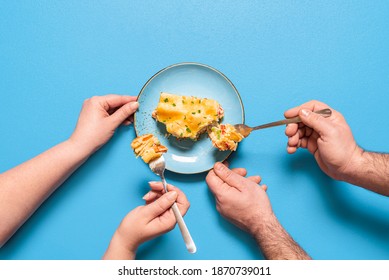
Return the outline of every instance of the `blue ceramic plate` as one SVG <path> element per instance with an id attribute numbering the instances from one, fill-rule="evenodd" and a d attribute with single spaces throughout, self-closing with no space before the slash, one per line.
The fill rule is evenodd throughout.
<path id="1" fill-rule="evenodd" d="M 233 124 L 244 122 L 244 111 L 241 99 L 237 90 L 228 78 L 216 69 L 206 65 L 195 63 L 179 63 L 163 69 L 150 78 L 144 86 L 138 96 L 139 108 L 135 115 L 135 119 L 134 124 L 137 136 L 141 135 L 151 133 L 158 137 L 161 143 L 168 148 L 168 152 L 164 155 L 166 162 L 166 169 L 176 173 L 189 174 L 200 173 L 208 170 L 212 168 L 215 162 L 219 161 L 223 161 L 233 152 L 229 151 L 220 151 L 213 146 L 206 133 L 201 136 L 196 142 L 189 139 L 179 140 L 172 136 L 166 138 L 166 130 L 164 125 L 155 121 L 151 116 L 159 101 L 160 92 L 168 92 L 173 94 L 191 96 L 214 99 L 220 103 L 224 110 L 225 115 L 222 122 Z"/>

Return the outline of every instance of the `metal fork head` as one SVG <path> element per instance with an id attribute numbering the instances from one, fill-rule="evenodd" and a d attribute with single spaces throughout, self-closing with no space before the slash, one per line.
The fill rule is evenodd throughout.
<path id="1" fill-rule="evenodd" d="M 154 173 L 159 176 L 163 175 L 165 170 L 165 165 L 166 167 L 165 161 L 163 156 L 162 156 L 157 159 L 150 162 L 149 165 L 149 166 Z"/>
<path id="2" fill-rule="evenodd" d="M 245 138 L 250 134 L 253 129 L 250 127 L 244 124 L 237 124 L 235 125 L 234 126 L 235 130 L 239 133 Z"/>
<path id="3" fill-rule="evenodd" d="M 149 165 L 150 169 L 157 175 L 160 177 L 163 184 L 163 186 L 166 192 L 167 192 L 167 184 L 164 176 L 165 166 L 166 166 L 164 157 L 162 156 L 157 159 L 150 162 Z"/>

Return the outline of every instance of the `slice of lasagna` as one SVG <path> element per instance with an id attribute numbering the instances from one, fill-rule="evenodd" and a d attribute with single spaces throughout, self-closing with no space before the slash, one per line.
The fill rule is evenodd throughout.
<path id="1" fill-rule="evenodd" d="M 208 134 L 212 142 L 215 147 L 222 151 L 230 150 L 235 151 L 239 142 L 245 137 L 238 132 L 237 132 L 233 125 L 227 124 L 216 124 L 218 125 L 210 126 L 208 129 Z"/>
<path id="2" fill-rule="evenodd" d="M 151 134 L 144 134 L 146 135 L 139 136 L 134 139 L 131 144 L 132 149 L 133 149 L 136 156 L 139 157 L 139 156 L 143 159 L 145 163 L 149 163 L 149 162 L 158 158 L 162 156 L 163 153 L 167 152 L 167 148 L 161 144 L 157 137 Z"/>
<path id="3" fill-rule="evenodd" d="M 178 138 L 189 138 L 195 141 L 203 131 L 204 133 L 209 125 L 218 123 L 225 113 L 217 101 L 211 99 L 188 96 L 181 96 L 163 92 L 160 95 L 160 100 L 152 116 L 158 121 L 165 124 L 167 132 Z"/>

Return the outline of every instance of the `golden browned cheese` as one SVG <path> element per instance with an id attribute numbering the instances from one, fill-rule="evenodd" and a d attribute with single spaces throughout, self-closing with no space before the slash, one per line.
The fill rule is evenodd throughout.
<path id="1" fill-rule="evenodd" d="M 167 132 L 178 138 L 189 138 L 195 140 L 197 139 L 200 133 L 204 132 L 209 125 L 218 122 L 224 115 L 223 109 L 217 101 L 211 99 L 188 96 L 181 96 L 163 92 L 160 94 L 160 99 L 157 107 L 153 113 L 153 117 L 158 121 L 165 124 Z"/>
<path id="2" fill-rule="evenodd" d="M 239 142 L 245 138 L 238 132 L 237 132 L 233 125 L 227 124 L 218 124 L 216 125 L 208 128 L 208 134 L 212 142 L 215 147 L 222 151 L 229 150 L 235 151 Z"/>
<path id="3" fill-rule="evenodd" d="M 149 162 L 158 158 L 164 153 L 167 152 L 167 148 L 160 143 L 158 139 L 158 138 L 151 134 L 144 134 L 146 135 L 139 136 L 132 141 L 131 146 L 134 151 L 135 155 L 138 157 L 140 156 L 144 161 L 145 163 L 149 163 Z"/>

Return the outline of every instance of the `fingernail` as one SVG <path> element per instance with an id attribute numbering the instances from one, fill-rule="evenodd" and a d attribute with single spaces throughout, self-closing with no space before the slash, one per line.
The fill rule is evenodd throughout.
<path id="1" fill-rule="evenodd" d="M 146 193 L 142 198 L 144 200 L 148 199 L 147 198 L 150 194 L 150 192 Z"/>
<path id="2" fill-rule="evenodd" d="M 311 112 L 309 110 L 303 109 L 302 108 L 301 112 L 303 115 L 307 117 Z"/>
<path id="3" fill-rule="evenodd" d="M 148 183 L 149 185 L 153 185 L 159 183 L 156 181 L 149 181 Z"/>
<path id="4" fill-rule="evenodd" d="M 169 191 L 171 192 L 168 192 L 166 196 L 168 200 L 175 201 L 177 197 L 177 192 L 173 191 Z"/>
<path id="5" fill-rule="evenodd" d="M 138 109 L 139 105 L 139 103 L 137 102 L 133 102 L 130 104 L 130 108 L 133 110 L 134 110 Z"/>

